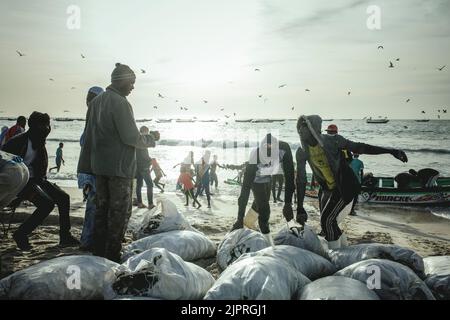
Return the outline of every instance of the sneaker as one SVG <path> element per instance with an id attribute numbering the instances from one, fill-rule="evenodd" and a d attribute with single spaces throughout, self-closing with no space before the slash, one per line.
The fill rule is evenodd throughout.
<path id="1" fill-rule="evenodd" d="M 24 251 L 28 251 L 32 249 L 32 247 L 29 242 L 28 237 L 25 235 L 21 235 L 16 232 L 13 234 L 13 238 L 17 245 L 20 250 Z"/>
<path id="2" fill-rule="evenodd" d="M 80 243 L 74 236 L 69 233 L 68 235 L 62 236 L 60 237 L 60 241 L 59 245 L 62 247 L 68 247 L 79 246 L 80 244 Z"/>

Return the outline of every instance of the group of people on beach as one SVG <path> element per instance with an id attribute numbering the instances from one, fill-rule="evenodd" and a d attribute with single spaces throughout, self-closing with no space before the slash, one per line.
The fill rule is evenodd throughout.
<path id="1" fill-rule="evenodd" d="M 139 207 L 144 207 L 140 194 L 144 181 L 147 185 L 148 207 L 153 208 L 152 180 L 149 172 L 155 171 L 155 184 L 162 192 L 165 186 L 158 181 L 165 175 L 157 161 L 149 157 L 148 148 L 154 148 L 161 134 L 146 127 L 137 128 L 132 106 L 126 98 L 134 88 L 136 76 L 132 69 L 126 65 L 117 63 L 111 75 L 111 84 L 104 90 L 99 87 L 90 87 L 86 100 L 87 105 L 86 124 L 80 140 L 81 148 L 77 170 L 79 187 L 83 189 L 86 200 L 86 212 L 81 241 L 81 247 L 107 259 L 118 262 L 127 225 L 132 209 L 133 180 L 137 178 L 136 188 Z M 258 147 L 251 152 L 249 160 L 243 168 L 242 185 L 238 203 L 237 219 L 232 229 L 243 228 L 246 209 L 251 190 L 254 199 L 251 208 L 258 213 L 258 220 L 261 233 L 271 242 L 269 223 L 270 211 L 270 195 L 272 190 L 274 201 L 284 201 L 283 214 L 290 227 L 296 228 L 307 223 L 308 215 L 302 205 L 307 182 L 305 166 L 307 161 L 320 188 L 319 197 L 321 216 L 321 225 L 330 248 L 337 248 L 345 244 L 345 237 L 337 223 L 337 217 L 346 205 L 353 201 L 359 191 L 360 183 L 344 156 L 344 150 L 356 154 L 390 154 L 404 162 L 408 161 L 406 154 L 400 150 L 373 146 L 348 140 L 338 134 L 321 134 L 322 119 L 318 116 L 300 116 L 296 127 L 302 145 L 295 153 L 295 164 L 289 144 L 268 133 Z M 59 210 L 60 222 L 60 246 L 74 246 L 80 243 L 70 232 L 70 196 L 46 178 L 48 159 L 45 141 L 51 130 L 49 114 L 33 112 L 28 120 L 29 129 L 25 132 L 25 125 L 22 118 L 18 119 L 18 124 L 11 134 L 6 134 L 0 161 L 0 206 L 5 206 L 15 201 L 30 200 L 36 207 L 36 211 L 14 232 L 13 237 L 20 249 L 30 251 L 29 235 L 50 213 L 56 204 Z M 215 155 L 210 163 L 211 152 L 207 150 L 196 164 L 192 151 L 180 165 L 179 183 L 183 187 L 187 206 L 191 197 L 194 206 L 201 207 L 197 197 L 205 191 L 209 209 L 211 205 L 210 185 L 218 185 L 217 170 L 220 166 Z M 298 198 L 295 219 L 292 200 L 295 190 Z M 283 181 L 285 185 L 284 200 L 280 199 Z M 275 195 L 276 183 L 280 186 Z"/>

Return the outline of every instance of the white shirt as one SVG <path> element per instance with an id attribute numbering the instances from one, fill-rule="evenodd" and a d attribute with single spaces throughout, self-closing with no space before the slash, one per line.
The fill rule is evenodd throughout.
<path id="1" fill-rule="evenodd" d="M 32 143 L 30 139 L 28 139 L 28 142 L 27 151 L 24 158 L 24 162 L 27 167 L 28 167 L 30 179 L 32 177 L 34 177 L 34 174 L 33 169 L 31 165 L 34 160 L 36 156 L 36 150 L 32 148 Z"/>

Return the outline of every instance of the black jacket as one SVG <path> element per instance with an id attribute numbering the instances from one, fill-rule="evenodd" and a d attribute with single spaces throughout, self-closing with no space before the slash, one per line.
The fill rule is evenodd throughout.
<path id="1" fill-rule="evenodd" d="M 9 153 L 19 156 L 24 159 L 27 152 L 29 136 L 29 132 L 28 131 L 24 133 L 16 136 L 11 139 L 3 146 L 2 150 Z M 35 179 L 42 179 L 46 177 L 47 170 L 48 166 L 48 156 L 47 151 L 45 145 L 44 145 L 36 150 L 36 156 L 34 160 L 31 164 L 33 170 L 33 174 Z"/>

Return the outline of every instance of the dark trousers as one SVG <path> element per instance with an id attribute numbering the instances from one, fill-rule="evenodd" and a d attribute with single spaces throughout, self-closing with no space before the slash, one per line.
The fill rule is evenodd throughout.
<path id="1" fill-rule="evenodd" d="M 336 188 L 335 190 L 331 191 L 327 190 L 321 190 L 319 197 L 320 208 L 321 214 L 321 225 L 322 229 L 325 233 L 325 239 L 328 241 L 335 241 L 339 239 L 342 233 L 337 223 L 337 218 L 340 212 L 344 209 L 346 205 L 339 192 Z"/>
<path id="2" fill-rule="evenodd" d="M 120 262 L 120 253 L 122 248 L 122 244 L 132 209 L 132 179 L 128 178 L 105 176 L 96 176 L 96 203 L 97 207 L 95 215 L 94 230 L 94 254 L 108 259 L 115 262 Z"/>
<path id="3" fill-rule="evenodd" d="M 210 174 L 210 184 L 212 187 L 214 184 L 216 189 L 218 186 L 218 178 L 216 173 L 214 172 Z"/>
<path id="4" fill-rule="evenodd" d="M 355 207 L 358 202 L 358 197 L 359 195 L 357 194 L 354 199 L 352 205 L 351 212 L 354 212 L 354 209 Z"/>
<path id="5" fill-rule="evenodd" d="M 284 180 L 284 176 L 280 174 L 278 175 L 273 175 L 272 178 L 272 194 L 274 201 L 279 199 L 282 191 Z M 278 191 L 276 195 L 276 186 L 278 183 Z"/>
<path id="6" fill-rule="evenodd" d="M 142 198 L 141 191 L 143 186 L 143 182 L 145 181 L 147 188 L 147 197 L 149 205 L 153 205 L 153 183 L 150 176 L 150 173 L 147 169 L 146 171 L 138 172 L 136 176 L 136 194 L 138 202 L 138 203 L 142 203 Z"/>
<path id="7" fill-rule="evenodd" d="M 254 195 L 254 200 L 252 204 L 252 209 L 258 213 L 258 223 L 262 234 L 266 234 L 270 233 L 269 223 L 270 213 L 270 203 L 269 205 L 270 197 L 270 193 L 271 183 L 253 183 L 252 187 L 253 197 Z"/>
<path id="8" fill-rule="evenodd" d="M 209 183 L 203 183 L 205 184 L 200 184 L 197 188 L 195 196 L 196 199 L 203 190 L 204 190 L 206 194 L 207 198 L 208 206 L 210 206 L 210 188 Z"/>
<path id="9" fill-rule="evenodd" d="M 17 232 L 18 234 L 27 236 L 35 230 L 52 211 L 56 205 L 58 206 L 60 230 L 60 238 L 68 235 L 71 227 L 70 222 L 70 196 L 56 185 L 45 180 L 39 180 L 31 178 L 23 190 L 19 195 L 19 199 L 31 201 L 36 207 L 36 209 L 30 217 L 18 228 Z"/>

